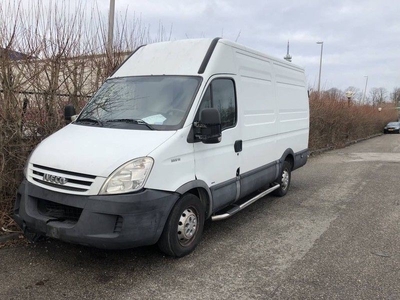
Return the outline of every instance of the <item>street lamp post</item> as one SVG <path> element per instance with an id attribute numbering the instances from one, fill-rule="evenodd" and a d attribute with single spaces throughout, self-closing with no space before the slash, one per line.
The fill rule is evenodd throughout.
<path id="1" fill-rule="evenodd" d="M 320 63 L 319 72 L 318 88 L 318 93 L 320 93 L 320 89 L 321 77 L 322 63 L 323 47 L 323 41 L 318 42 L 316 43 L 321 45 Z"/>
<path id="2" fill-rule="evenodd" d="M 110 56 L 112 52 L 113 37 L 114 27 L 114 23 L 115 5 L 115 0 L 110 0 L 109 17 L 108 36 L 107 49 Z"/>
<path id="3" fill-rule="evenodd" d="M 352 91 L 348 91 L 345 93 L 348 100 L 348 105 L 350 108 L 352 97 L 353 99 L 354 93 L 353 91 Z"/>
<path id="4" fill-rule="evenodd" d="M 364 93 L 363 97 L 362 104 L 365 104 L 365 100 L 367 87 L 368 81 L 368 76 L 364 76 L 366 79 Z"/>

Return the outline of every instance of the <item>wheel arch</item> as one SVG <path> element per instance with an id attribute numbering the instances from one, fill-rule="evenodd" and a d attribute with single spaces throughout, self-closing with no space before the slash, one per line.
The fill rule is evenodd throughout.
<path id="1" fill-rule="evenodd" d="M 294 166 L 295 156 L 294 151 L 290 148 L 289 148 L 285 150 L 279 161 L 279 167 L 281 170 L 284 161 L 289 161 L 291 165 L 291 167 L 292 171 Z"/>
<path id="2" fill-rule="evenodd" d="M 208 186 L 204 181 L 200 180 L 195 180 L 188 182 L 183 185 L 176 190 L 177 193 L 181 195 L 188 193 L 190 193 L 196 195 L 204 205 L 206 208 L 206 219 L 207 219 L 211 216 L 212 212 L 212 195 L 210 190 Z"/>

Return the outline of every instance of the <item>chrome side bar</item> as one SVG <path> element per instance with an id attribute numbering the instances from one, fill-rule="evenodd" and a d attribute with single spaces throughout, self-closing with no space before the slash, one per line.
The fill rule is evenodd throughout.
<path id="1" fill-rule="evenodd" d="M 218 221 L 226 219 L 230 217 L 255 202 L 266 195 L 279 188 L 281 186 L 278 184 L 264 191 L 256 196 L 250 199 L 244 203 L 243 204 L 234 206 L 233 208 L 227 211 L 227 212 L 220 215 L 215 215 L 211 217 L 212 221 Z"/>

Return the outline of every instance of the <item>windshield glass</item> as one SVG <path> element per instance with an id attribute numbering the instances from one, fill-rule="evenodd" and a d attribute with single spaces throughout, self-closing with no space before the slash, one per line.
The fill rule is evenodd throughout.
<path id="1" fill-rule="evenodd" d="M 399 126 L 399 122 L 391 122 L 386 125 L 388 126 Z"/>
<path id="2" fill-rule="evenodd" d="M 202 78 L 198 77 L 174 76 L 144 76 L 142 77 L 129 77 L 109 79 L 102 86 L 83 110 L 79 117 L 74 123 L 95 126 L 126 128 L 146 130 L 174 130 L 182 127 Z"/>

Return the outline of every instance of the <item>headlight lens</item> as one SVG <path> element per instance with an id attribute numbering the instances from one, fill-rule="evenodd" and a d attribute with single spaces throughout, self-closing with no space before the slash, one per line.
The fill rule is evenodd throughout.
<path id="1" fill-rule="evenodd" d="M 154 162 L 153 158 L 147 157 L 143 157 L 130 161 L 123 165 L 111 174 L 104 184 L 99 194 L 116 194 L 132 192 L 139 190 L 143 187 L 149 175 Z"/>

